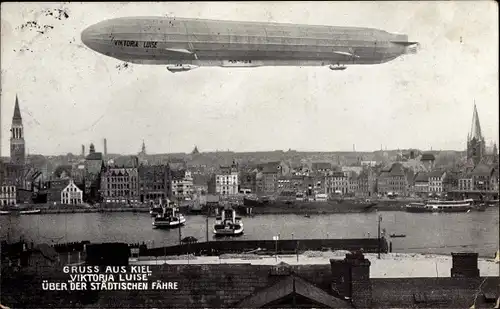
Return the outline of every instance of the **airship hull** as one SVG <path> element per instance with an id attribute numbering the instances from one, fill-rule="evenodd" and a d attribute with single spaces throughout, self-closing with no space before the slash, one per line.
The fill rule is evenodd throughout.
<path id="1" fill-rule="evenodd" d="M 334 64 L 378 64 L 392 60 L 406 53 L 409 43 L 406 35 L 392 34 L 378 29 L 267 23 L 226 21 L 157 17 L 131 17 L 107 20 L 89 27 L 82 32 L 82 40 L 85 45 L 98 52 L 117 59 L 133 63 L 150 64 L 188 64 L 198 66 L 244 67 L 275 66 L 320 66 Z"/>

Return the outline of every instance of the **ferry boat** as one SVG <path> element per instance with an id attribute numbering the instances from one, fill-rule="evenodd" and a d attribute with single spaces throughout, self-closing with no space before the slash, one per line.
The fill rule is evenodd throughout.
<path id="1" fill-rule="evenodd" d="M 162 214 L 163 210 L 162 205 L 160 204 L 151 204 L 150 209 L 150 213 L 151 217 L 156 217 L 160 214 Z"/>
<path id="2" fill-rule="evenodd" d="M 468 212 L 474 208 L 474 199 L 466 199 L 464 200 L 455 200 L 451 201 L 437 200 L 431 200 L 424 203 L 411 203 L 406 206 L 406 212 L 434 212 L 438 213 L 443 212 Z"/>
<path id="3" fill-rule="evenodd" d="M 232 207 L 228 207 L 222 211 L 221 216 L 217 216 L 215 221 L 213 233 L 217 236 L 238 236 L 243 234 L 244 228 L 243 223 L 241 217 L 236 216 L 236 211 Z"/>
<path id="4" fill-rule="evenodd" d="M 167 205 L 169 206 L 162 207 L 162 213 L 157 215 L 153 220 L 152 224 L 154 228 L 166 228 L 164 229 L 175 228 L 184 225 L 186 221 L 185 217 L 180 213 L 179 213 L 177 208 L 173 206 Z"/>

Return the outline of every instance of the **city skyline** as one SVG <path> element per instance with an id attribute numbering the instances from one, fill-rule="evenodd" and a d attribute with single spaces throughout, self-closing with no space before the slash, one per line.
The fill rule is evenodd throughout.
<path id="1" fill-rule="evenodd" d="M 97 151 L 102 151 L 102 138 L 108 139 L 108 153 L 139 153 L 142 140 L 146 141 L 148 153 L 189 153 L 196 144 L 201 152 L 220 150 L 242 152 L 284 150 L 311 151 L 350 151 L 354 143 L 357 151 L 377 151 L 382 145 L 388 149 L 408 148 L 464 151 L 470 127 L 474 102 L 477 106 L 486 145 L 498 140 L 498 49 L 497 20 L 496 7 L 486 2 L 407 3 L 339 3 L 301 3 L 216 3 L 46 4 L 10 3 L 2 4 L 2 51 L 1 156 L 9 156 L 9 136 L 16 93 L 19 99 L 28 153 L 50 155 L 72 153 L 79 154 L 81 145 L 93 142 Z M 364 26 L 405 34 L 422 45 L 419 53 L 381 65 L 348 68 L 345 72 L 333 72 L 325 68 L 202 69 L 174 75 L 163 66 L 139 66 L 131 64 L 127 69 L 119 61 L 96 53 L 84 47 L 80 41 L 80 32 L 88 25 L 112 17 L 166 14 L 181 17 L 282 22 L 331 25 Z M 69 16 L 46 15 L 58 8 Z M 37 22 L 36 26 L 17 27 L 33 20 Z"/>

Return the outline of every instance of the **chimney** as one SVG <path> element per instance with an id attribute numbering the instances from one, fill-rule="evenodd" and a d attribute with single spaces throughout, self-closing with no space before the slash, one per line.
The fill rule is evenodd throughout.
<path id="1" fill-rule="evenodd" d="M 452 253 L 452 260 L 451 277 L 460 278 L 472 278 L 479 277 L 480 273 L 478 267 L 478 253 L 469 253 L 463 252 L 461 253 Z"/>
<path id="2" fill-rule="evenodd" d="M 103 143 L 104 149 L 103 147 L 104 155 L 105 156 L 107 156 L 107 140 L 108 139 L 104 138 Z"/>
<path id="3" fill-rule="evenodd" d="M 331 270 L 332 274 L 332 283 L 331 287 L 334 294 L 338 297 L 342 299 L 350 298 L 351 296 L 350 284 L 351 280 L 350 265 L 344 260 L 330 259 Z"/>
<path id="4" fill-rule="evenodd" d="M 369 260 L 365 258 L 361 252 L 354 253 L 346 254 L 346 262 L 350 264 L 351 272 L 351 294 L 352 302 L 356 308 L 371 308 L 372 302 L 372 290 L 370 278 L 370 266 L 371 264 Z"/>
<path id="5" fill-rule="evenodd" d="M 84 157 L 85 157 L 85 147 L 82 143 L 81 148 L 81 156 Z"/>
<path id="6" fill-rule="evenodd" d="M 341 298 L 350 299 L 355 308 L 370 308 L 372 301 L 372 292 L 370 279 L 369 275 L 371 262 L 360 252 L 346 254 L 345 260 L 339 260 L 331 259 L 330 261 L 333 280 L 332 281 L 332 291 Z"/>

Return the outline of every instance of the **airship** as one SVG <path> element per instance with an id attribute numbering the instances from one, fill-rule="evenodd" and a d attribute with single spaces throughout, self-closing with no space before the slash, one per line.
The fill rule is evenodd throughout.
<path id="1" fill-rule="evenodd" d="M 152 65 L 165 65 L 170 72 L 186 72 L 200 67 L 251 68 L 267 66 L 328 66 L 331 70 L 342 71 L 349 65 L 371 65 L 385 63 L 407 54 L 415 54 L 420 43 L 408 41 L 408 36 L 404 34 L 395 34 L 382 30 L 370 28 L 326 26 L 259 22 L 212 20 L 168 17 L 124 17 L 106 20 L 90 26 L 82 31 L 81 40 L 89 48 L 101 54 L 130 63 Z"/>

